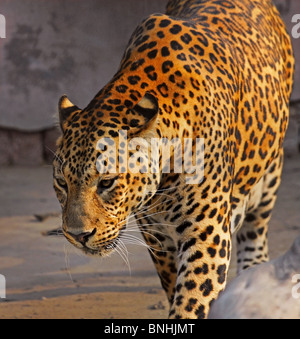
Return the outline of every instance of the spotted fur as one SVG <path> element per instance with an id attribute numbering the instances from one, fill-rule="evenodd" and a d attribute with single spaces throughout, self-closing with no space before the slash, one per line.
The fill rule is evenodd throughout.
<path id="1" fill-rule="evenodd" d="M 165 14 L 154 14 L 145 19 L 133 33 L 116 75 L 95 97 L 83 111 L 63 96 L 59 105 L 62 136 L 58 142 L 58 149 L 54 164 L 54 185 L 63 210 L 63 231 L 69 241 L 87 253 L 103 256 L 112 252 L 118 245 L 118 239 L 125 233 L 129 216 L 135 215 L 146 242 L 151 248 L 151 255 L 170 303 L 170 318 L 206 318 L 211 303 L 225 286 L 231 251 L 231 236 L 237 230 L 239 270 L 268 260 L 267 239 L 267 228 L 280 182 L 283 156 L 282 144 L 287 126 L 294 63 L 290 39 L 276 9 L 269 0 L 170 0 Z M 205 149 L 204 162 L 204 178 L 199 184 L 186 184 L 185 173 L 162 173 L 162 155 L 160 152 L 159 173 L 133 173 L 121 171 L 122 163 L 118 164 L 118 174 L 99 174 L 95 164 L 101 152 L 97 147 L 98 139 L 106 137 L 119 142 L 119 130 L 127 131 L 129 140 L 134 137 L 153 138 L 204 138 Z"/>

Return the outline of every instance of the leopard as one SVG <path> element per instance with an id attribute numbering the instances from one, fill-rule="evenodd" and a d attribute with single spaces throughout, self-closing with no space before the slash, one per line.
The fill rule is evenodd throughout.
<path id="1" fill-rule="evenodd" d="M 280 185 L 284 156 L 284 139 L 289 119 L 289 109 L 295 63 L 290 38 L 278 11 L 270 0 L 169 0 L 165 13 L 154 13 L 145 18 L 133 32 L 115 75 L 94 97 L 84 110 L 72 103 L 66 95 L 61 96 L 58 106 L 59 126 L 61 131 L 53 164 L 54 187 L 62 209 L 62 231 L 68 241 L 88 255 L 103 257 L 116 252 L 128 234 L 129 220 L 135 220 L 149 251 L 169 303 L 169 319 L 206 319 L 212 304 L 226 285 L 232 252 L 233 235 L 236 237 L 237 272 L 269 260 L 268 245 L 268 227 Z M 164 141 L 176 139 L 184 146 L 184 140 L 189 139 L 194 171 L 175 170 L 182 148 L 170 147 L 169 153 L 157 146 L 153 156 L 146 152 L 141 157 L 141 143 L 137 145 L 140 139 L 148 145 L 154 140 Z M 118 145 L 119 157 L 112 157 L 114 146 Z M 203 141 L 197 152 L 197 139 Z"/>

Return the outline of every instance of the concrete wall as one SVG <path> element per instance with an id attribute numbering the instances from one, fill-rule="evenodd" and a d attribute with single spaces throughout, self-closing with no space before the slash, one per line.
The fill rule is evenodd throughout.
<path id="1" fill-rule="evenodd" d="M 74 103 L 81 107 L 85 107 L 96 93 L 107 83 L 117 70 L 125 47 L 135 27 L 148 14 L 156 12 L 164 12 L 168 0 L 1 0 L 0 12 L 6 19 L 6 39 L 0 38 L 0 164 L 38 164 L 51 157 L 51 149 L 55 150 L 55 140 L 57 133 L 53 126 L 59 97 L 66 93 Z M 300 13 L 300 0 L 275 0 L 284 17 L 290 33 L 293 26 L 291 22 L 293 13 Z M 293 95 L 293 100 L 300 100 L 300 71 L 297 67 L 296 84 Z M 300 58 L 300 39 L 293 39 L 297 59 Z"/>
<path id="2" fill-rule="evenodd" d="M 6 26 L 5 38 L 0 38 L 0 165 L 14 164 L 29 165 L 40 164 L 51 159 L 58 133 L 54 125 L 58 99 L 63 94 L 67 94 L 79 107 L 85 107 L 93 97 L 111 78 L 116 72 L 128 41 L 134 29 L 144 17 L 155 12 L 164 12 L 168 0 L 1 0 L 0 13 L 5 16 Z"/>
<path id="3" fill-rule="evenodd" d="M 164 11 L 166 0 L 34 0 L 1 0 L 0 11 L 6 18 L 6 39 L 0 39 L 0 59 L 0 126 L 22 129 L 28 131 L 36 131 L 53 126 L 53 116 L 56 110 L 58 98 L 66 92 L 79 106 L 86 106 L 92 98 L 113 75 L 117 69 L 126 45 L 134 29 L 143 17 L 151 13 Z"/>

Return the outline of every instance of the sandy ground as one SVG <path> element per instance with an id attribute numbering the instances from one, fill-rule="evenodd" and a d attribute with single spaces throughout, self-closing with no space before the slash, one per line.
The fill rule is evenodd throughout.
<path id="1" fill-rule="evenodd" d="M 106 259 L 89 258 L 84 256 L 74 248 L 62 237 L 47 237 L 42 234 L 60 226 L 59 207 L 52 189 L 51 175 L 52 169 L 46 166 L 38 168 L 0 168 L 0 273 L 6 277 L 6 299 L 0 299 L 0 319 L 11 318 L 62 318 L 135 319 L 159 319 L 167 317 L 168 304 L 147 250 L 143 247 L 133 246 L 129 248 L 129 257 L 130 267 L 116 254 Z M 300 234 L 300 155 L 295 152 L 287 152 L 282 182 L 276 207 L 271 222 L 269 235 L 271 259 L 288 250 L 296 236 Z M 233 256 L 230 272 L 230 280 L 235 276 L 235 256 Z M 44 216 L 49 213 L 56 214 L 40 222 L 36 219 L 35 214 Z"/>

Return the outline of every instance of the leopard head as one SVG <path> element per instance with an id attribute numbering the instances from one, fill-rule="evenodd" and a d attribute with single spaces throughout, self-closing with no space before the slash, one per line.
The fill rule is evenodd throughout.
<path id="1" fill-rule="evenodd" d="M 103 256 L 112 252 L 117 245 L 119 238 L 126 227 L 129 216 L 138 208 L 144 205 L 155 193 L 161 181 L 157 171 L 150 171 L 150 155 L 147 151 L 148 140 L 158 132 L 159 105 L 156 97 L 146 91 L 135 103 L 126 101 L 122 98 L 116 98 L 112 95 L 107 95 L 101 99 L 93 100 L 83 111 L 73 104 L 64 95 L 59 102 L 59 119 L 62 135 L 58 141 L 58 147 L 53 166 L 54 187 L 62 209 L 62 226 L 65 237 L 74 245 L 88 254 Z"/>

